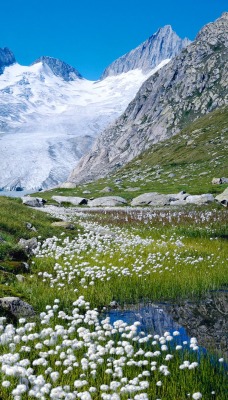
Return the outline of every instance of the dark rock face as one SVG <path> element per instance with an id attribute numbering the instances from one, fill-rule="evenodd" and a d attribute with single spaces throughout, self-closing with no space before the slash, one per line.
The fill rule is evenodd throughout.
<path id="1" fill-rule="evenodd" d="M 160 29 L 147 40 L 140 45 L 135 49 L 129 52 L 116 60 L 109 66 L 105 70 L 101 78 L 102 79 L 106 78 L 106 77 L 120 74 L 124 72 L 138 68 L 146 72 L 154 68 L 164 60 L 172 58 L 178 54 L 181 50 L 191 43 L 189 39 L 182 39 L 173 31 L 171 26 L 168 25 Z"/>
<path id="2" fill-rule="evenodd" d="M 6 48 L 2 48 L 4 49 L 0 49 L 0 74 L 2 74 L 4 70 L 4 67 L 9 66 L 15 63 L 16 62 L 14 54 L 12 53 L 10 49 Z"/>
<path id="3" fill-rule="evenodd" d="M 31 65 L 41 62 L 49 67 L 56 76 L 61 77 L 66 81 L 74 81 L 75 79 L 82 78 L 82 75 L 74 68 L 68 64 L 58 59 L 46 56 L 43 56 L 39 58 Z"/>
<path id="4" fill-rule="evenodd" d="M 163 307 L 173 318 L 178 324 L 184 327 L 189 335 L 197 338 L 199 344 L 209 350 L 210 349 L 217 352 L 221 352 L 224 356 L 228 357 L 228 338 L 227 334 L 228 330 L 228 291 L 218 291 L 210 292 L 201 302 L 194 302 L 186 301 L 180 304 L 168 305 Z"/>
<path id="5" fill-rule="evenodd" d="M 228 36 L 228 13 L 224 13 L 221 17 L 214 22 L 207 25 L 200 31 L 195 41 L 188 46 L 177 56 L 148 79 L 141 87 L 133 101 L 131 102 L 122 116 L 116 120 L 115 124 L 105 130 L 96 141 L 90 153 L 83 157 L 67 180 L 75 184 L 100 178 L 124 165 L 152 145 L 174 135 L 197 118 L 217 108 L 228 104 L 227 82 Z"/>

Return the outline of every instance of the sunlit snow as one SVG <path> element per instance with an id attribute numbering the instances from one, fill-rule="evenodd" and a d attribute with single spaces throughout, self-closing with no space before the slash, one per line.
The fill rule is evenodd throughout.
<path id="1" fill-rule="evenodd" d="M 6 68 L 4 74 L 0 76 L 0 163 L 1 167 L 0 178 L 0 188 L 13 188 L 20 186 L 27 189 L 51 187 L 65 180 L 80 158 L 90 149 L 95 138 L 123 112 L 142 84 L 146 79 L 170 60 L 165 60 L 148 74 L 143 74 L 141 70 L 136 69 L 116 76 L 109 77 L 101 81 L 91 81 L 84 79 L 78 79 L 68 82 L 54 75 L 47 65 L 40 63 L 27 67 L 16 64 Z"/>

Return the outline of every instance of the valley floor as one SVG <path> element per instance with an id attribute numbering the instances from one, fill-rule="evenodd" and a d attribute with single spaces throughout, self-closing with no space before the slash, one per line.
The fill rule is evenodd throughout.
<path id="1" fill-rule="evenodd" d="M 216 314 L 215 327 L 216 335 L 226 327 L 227 303 L 227 213 L 226 209 L 207 207 L 191 207 L 187 209 L 155 209 L 145 208 L 93 209 L 47 206 L 40 209 L 67 223 L 56 235 L 39 241 L 31 262 L 31 271 L 24 275 L 23 281 L 11 280 L 10 285 L 26 301 L 33 306 L 36 314 L 32 319 L 20 318 L 16 325 L 12 325 L 4 316 L 0 318 L 1 327 L 0 342 L 1 385 L 0 398 L 19 400 L 36 398 L 45 399 L 99 399 L 116 400 L 121 399 L 150 400 L 213 399 L 225 400 L 227 384 L 226 368 L 227 340 L 222 333 L 222 340 L 209 342 L 203 329 L 199 326 L 198 337 L 187 337 L 184 341 L 179 330 L 174 329 L 161 333 L 148 328 L 144 331 L 138 320 L 129 323 L 125 320 L 113 320 L 111 311 L 112 307 L 125 308 L 131 304 L 164 302 L 164 304 L 195 303 L 200 299 L 206 299 L 201 306 L 191 309 L 194 319 L 190 321 L 190 313 L 187 307 L 188 328 L 199 320 L 196 309 L 202 313 L 200 325 L 207 327 L 207 319 L 212 320 L 205 310 Z M 212 298 L 216 300 L 215 311 L 212 311 Z M 214 297 L 219 289 L 223 297 Z M 201 346 L 207 347 L 207 353 Z M 179 312 L 184 313 L 182 306 Z"/>

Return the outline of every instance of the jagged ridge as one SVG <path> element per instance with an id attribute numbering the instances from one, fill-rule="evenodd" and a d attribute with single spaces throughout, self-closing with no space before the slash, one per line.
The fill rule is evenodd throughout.
<path id="1" fill-rule="evenodd" d="M 128 72 L 130 70 L 138 68 L 147 73 L 151 68 L 152 69 L 162 61 L 165 59 L 170 59 L 177 55 L 181 50 L 192 42 L 186 38 L 182 40 L 172 29 L 171 25 L 166 25 L 160 29 L 148 39 L 133 50 L 124 55 L 116 60 L 106 68 L 102 75 L 101 80 L 109 76 L 117 75 L 124 72 Z"/>
<path id="2" fill-rule="evenodd" d="M 228 13 L 224 13 L 218 20 L 205 26 L 199 33 L 195 41 L 191 44 L 169 63 L 146 81 L 142 86 L 135 98 L 130 104 L 123 115 L 119 118 L 113 126 L 105 130 L 97 140 L 91 152 L 82 159 L 70 176 L 68 181 L 75 184 L 96 179 L 103 176 L 125 164 L 153 144 L 177 133 L 190 122 L 202 115 L 228 103 L 227 86 L 227 66 L 228 24 Z"/>

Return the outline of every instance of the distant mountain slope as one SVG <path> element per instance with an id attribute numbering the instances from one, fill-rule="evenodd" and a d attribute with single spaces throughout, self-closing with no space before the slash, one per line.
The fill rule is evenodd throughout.
<path id="1" fill-rule="evenodd" d="M 65 196 L 71 195 L 83 197 L 88 192 L 90 197 L 98 197 L 98 193 L 104 194 L 103 189 L 109 187 L 111 190 L 110 195 L 120 196 L 129 200 L 139 195 L 148 192 L 169 193 L 177 193 L 183 190 L 191 194 L 212 193 L 221 193 L 227 185 L 227 183 L 220 185 L 212 184 L 212 178 L 228 177 L 228 127 L 227 123 L 228 117 L 228 105 L 217 109 L 199 118 L 191 123 L 177 134 L 163 141 L 152 145 L 146 150 L 122 167 L 112 172 L 107 176 L 98 180 L 78 185 L 74 188 L 54 190 L 54 194 L 58 194 L 61 190 Z M 46 199 L 51 197 L 48 191 Z"/>
<path id="2" fill-rule="evenodd" d="M 117 75 L 138 68 L 145 72 L 147 72 L 155 67 L 162 61 L 165 59 L 170 59 L 177 55 L 181 50 L 192 42 L 186 38 L 182 40 L 172 29 L 171 25 L 168 25 L 161 28 L 147 40 L 140 45 L 138 47 L 119 58 L 107 67 L 102 75 L 101 80 L 109 76 Z"/>
<path id="3" fill-rule="evenodd" d="M 200 31 L 195 41 L 185 49 L 167 65 L 147 80 L 142 86 L 134 99 L 120 118 L 98 138 L 89 154 L 82 158 L 70 176 L 68 181 L 75 184 L 96 179 L 103 176 L 125 164 L 149 147 L 154 143 L 161 141 L 177 133 L 196 118 L 228 103 L 227 83 L 228 79 L 227 65 L 228 57 L 227 47 L 228 43 L 228 13 L 224 13 L 221 17 L 214 22 L 207 25 Z"/>
<path id="4" fill-rule="evenodd" d="M 0 74 L 2 74 L 6 66 L 9 66 L 15 63 L 16 62 L 14 54 L 7 48 L 2 48 L 4 49 L 0 49 Z"/>
<path id="5" fill-rule="evenodd" d="M 58 59 L 51 57 L 46 56 L 42 56 L 33 63 L 32 65 L 36 64 L 41 62 L 44 66 L 46 64 L 51 69 L 55 76 L 57 76 L 62 78 L 66 81 L 73 81 L 78 78 L 82 78 L 82 75 L 74 68 L 68 64 Z"/>

